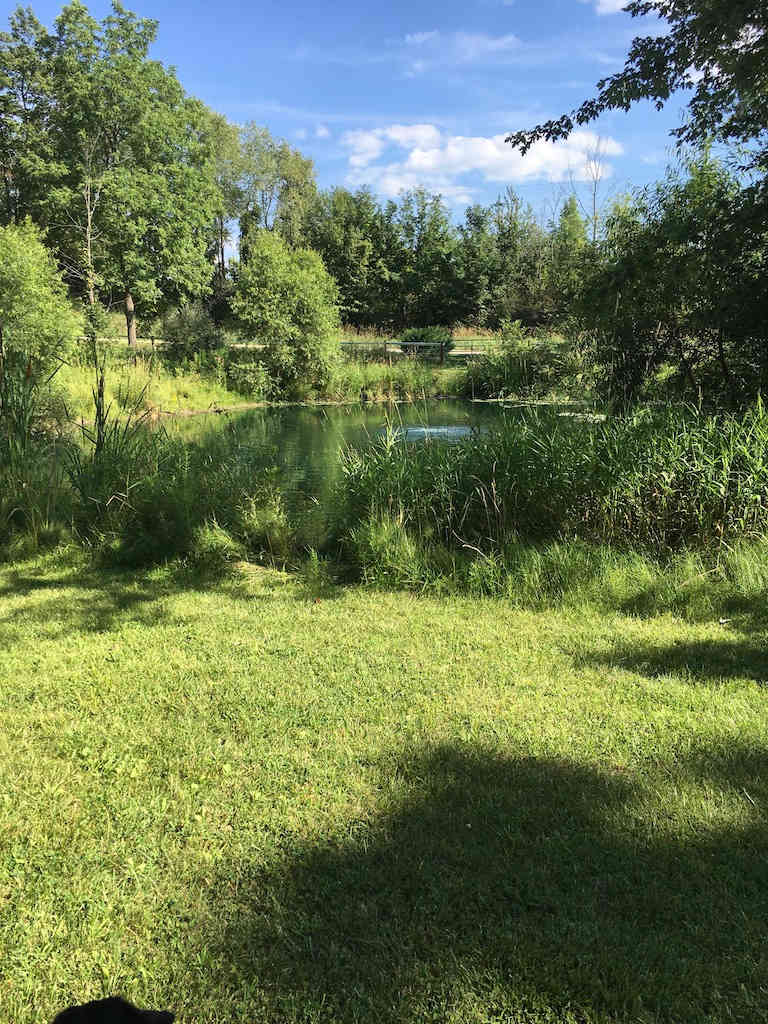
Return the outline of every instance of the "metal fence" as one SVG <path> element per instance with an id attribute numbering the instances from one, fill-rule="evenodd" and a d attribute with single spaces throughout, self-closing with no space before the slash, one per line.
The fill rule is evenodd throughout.
<path id="1" fill-rule="evenodd" d="M 341 343 L 342 349 L 351 355 L 364 358 L 390 360 L 393 356 L 405 359 L 408 355 L 416 354 L 414 350 L 425 349 L 435 351 L 442 363 L 448 357 L 472 358 L 498 348 L 499 341 L 492 337 L 471 337 L 453 339 L 453 347 L 446 351 L 444 345 L 438 342 L 407 342 L 404 351 L 399 341 L 390 339 L 362 338 L 344 339 Z"/>

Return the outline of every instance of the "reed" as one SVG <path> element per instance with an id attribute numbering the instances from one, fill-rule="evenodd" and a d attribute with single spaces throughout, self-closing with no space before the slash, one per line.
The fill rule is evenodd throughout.
<path id="1" fill-rule="evenodd" d="M 701 416 L 690 410 L 640 414 L 596 422 L 590 417 L 566 419 L 553 413 L 538 411 L 508 417 L 500 429 L 477 435 L 458 445 L 427 443 L 420 446 L 405 444 L 395 433 L 364 451 L 349 451 L 343 456 L 345 522 L 349 533 L 359 524 L 393 517 L 418 543 L 441 544 L 456 550 L 498 554 L 512 539 L 527 543 L 578 540 L 626 549 L 673 552 L 685 547 L 710 549 L 739 540 L 765 538 L 768 533 L 768 417 L 761 403 L 744 415 Z"/>

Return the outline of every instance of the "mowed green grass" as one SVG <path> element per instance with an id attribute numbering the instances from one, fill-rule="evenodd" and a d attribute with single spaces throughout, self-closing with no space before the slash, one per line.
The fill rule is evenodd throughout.
<path id="1" fill-rule="evenodd" d="M 89 569 L 70 553 L 0 569 L 0 1020 L 23 1024 L 45 1021 L 68 1003 L 120 992 L 141 1005 L 175 1009 L 182 1024 L 276 1022 L 750 1022 L 768 1020 L 768 709 L 766 633 L 729 623 L 685 623 L 670 616 L 642 619 L 581 608 L 529 613 L 499 601 L 424 597 L 359 588 L 315 589 L 281 573 L 251 568 L 239 578 L 205 583 L 173 569 L 117 576 Z"/>

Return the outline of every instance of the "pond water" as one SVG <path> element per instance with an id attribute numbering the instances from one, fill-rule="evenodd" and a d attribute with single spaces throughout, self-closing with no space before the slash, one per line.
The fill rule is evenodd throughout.
<path id="1" fill-rule="evenodd" d="M 239 442 L 263 448 L 278 470 L 280 489 L 290 503 L 322 498 L 333 485 L 339 473 L 339 450 L 351 445 L 363 447 L 380 437 L 390 426 L 408 442 L 421 443 L 428 439 L 446 443 L 459 441 L 476 430 L 482 430 L 500 422 L 507 411 L 500 405 L 446 400 L 410 403 L 339 406 L 277 406 L 232 413 L 213 414 L 169 421 L 165 424 L 168 431 L 192 439 L 214 430 L 231 430 Z"/>

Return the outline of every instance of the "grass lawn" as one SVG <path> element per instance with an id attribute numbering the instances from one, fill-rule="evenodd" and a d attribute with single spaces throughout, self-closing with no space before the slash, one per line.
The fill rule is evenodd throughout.
<path id="1" fill-rule="evenodd" d="M 340 1021 L 531 1022 L 752 1022 L 768 1020 L 768 634 L 755 619 L 688 624 L 669 615 L 643 619 L 588 609 L 528 613 L 494 600 L 431 598 L 353 588 L 317 591 L 281 573 L 253 569 L 240 579 L 203 583 L 169 569 L 127 576 L 95 572 L 69 553 L 0 569 L 0 1021 L 37 1024 L 70 1002 L 120 992 L 141 1005 L 175 1009 L 182 1024 Z"/>

